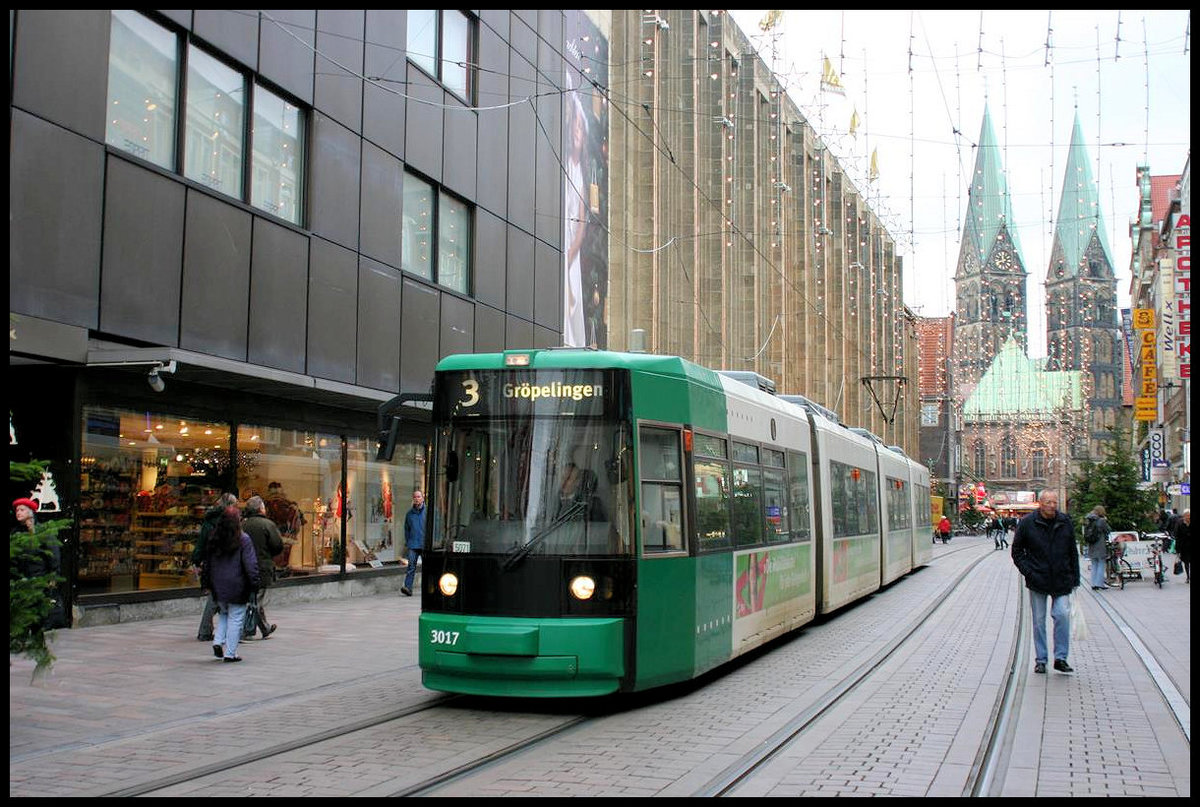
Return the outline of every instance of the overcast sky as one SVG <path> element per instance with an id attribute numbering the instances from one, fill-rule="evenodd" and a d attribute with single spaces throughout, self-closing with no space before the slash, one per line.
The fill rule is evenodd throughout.
<path id="1" fill-rule="evenodd" d="M 1137 212 L 1136 166 L 1146 162 L 1154 175 L 1182 173 L 1190 146 L 1190 14 L 1186 11 L 787 11 L 771 37 L 757 27 L 766 11 L 730 12 L 812 125 L 823 135 L 894 237 L 905 264 L 904 301 L 921 316 L 944 316 L 954 309 L 954 275 L 985 98 L 1000 147 L 1024 262 L 1029 275 L 1030 355 L 1045 355 L 1044 283 L 1074 119 L 1078 113 L 1118 283 L 1120 305 L 1129 306 L 1130 220 Z M 822 56 L 828 56 L 845 89 L 844 97 L 820 91 Z M 877 148 L 879 178 L 868 182 L 869 156 Z M 856 138 L 847 133 L 853 113 L 860 119 Z"/>

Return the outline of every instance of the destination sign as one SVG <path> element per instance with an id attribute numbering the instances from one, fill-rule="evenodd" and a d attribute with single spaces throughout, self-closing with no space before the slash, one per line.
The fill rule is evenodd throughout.
<path id="1" fill-rule="evenodd" d="M 595 370 L 524 370 L 454 371 L 439 374 L 439 404 L 450 417 L 498 416 L 503 417 L 538 415 L 584 417 L 604 415 L 606 402 L 611 396 L 608 382 L 612 377 L 611 371 Z"/>

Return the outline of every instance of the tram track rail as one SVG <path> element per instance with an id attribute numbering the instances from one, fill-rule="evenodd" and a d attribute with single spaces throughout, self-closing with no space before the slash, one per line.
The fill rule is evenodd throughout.
<path id="1" fill-rule="evenodd" d="M 204 764 L 108 792 L 91 794 L 106 797 L 130 797 L 146 795 L 169 787 L 203 778 L 207 776 L 278 757 L 311 745 L 382 725 L 446 705 L 462 698 L 457 695 L 434 696 L 431 700 L 382 713 L 376 716 L 339 725 L 240 754 L 236 759 L 216 759 Z"/>
<path id="2" fill-rule="evenodd" d="M 702 797 L 716 797 L 737 795 L 734 791 L 742 784 L 815 725 L 822 717 L 847 700 L 851 694 L 875 674 L 880 665 L 902 651 L 911 638 L 936 614 L 946 606 L 946 596 L 990 556 L 984 555 L 965 567 L 924 610 L 890 641 L 833 686 L 814 704 L 795 716 L 773 734 L 727 767 L 691 795 Z M 939 558 L 969 550 L 971 546 L 942 553 Z M 986 757 L 976 768 L 977 773 L 989 769 Z M 993 712 L 993 723 L 999 719 L 999 712 Z"/>

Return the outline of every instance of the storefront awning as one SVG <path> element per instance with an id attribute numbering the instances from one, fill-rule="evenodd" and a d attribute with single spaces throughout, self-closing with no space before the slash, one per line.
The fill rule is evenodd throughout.
<path id="1" fill-rule="evenodd" d="M 131 348 L 107 345 L 91 341 L 85 361 L 88 367 L 127 367 L 131 370 L 148 374 L 151 368 L 162 364 L 161 377 L 167 385 L 176 380 L 237 390 L 241 392 L 279 397 L 376 414 L 380 405 L 394 398 L 395 392 L 375 389 L 175 348 Z M 406 419 L 429 420 L 429 411 L 415 406 L 410 413 L 405 411 Z M 171 371 L 167 369 L 172 363 L 175 369 Z"/>

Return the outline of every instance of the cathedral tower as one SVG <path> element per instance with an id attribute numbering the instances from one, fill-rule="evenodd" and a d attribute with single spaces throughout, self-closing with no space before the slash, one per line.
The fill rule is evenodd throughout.
<path id="1" fill-rule="evenodd" d="M 1073 435 L 1075 456 L 1100 456 L 1098 442 L 1109 434 L 1104 430 L 1115 425 L 1121 404 L 1121 367 L 1116 280 L 1098 199 L 1084 144 L 1079 119 L 1076 113 L 1046 280 L 1047 310 L 1047 370 L 1083 370 L 1084 396 L 1089 417 L 1083 433 Z"/>
<path id="2" fill-rule="evenodd" d="M 1021 254 L 998 146 L 988 110 L 985 106 L 974 170 L 968 196 L 968 207 L 956 271 L 955 396 L 960 405 L 971 393 L 1009 337 L 1014 337 L 1021 350 L 1027 350 L 1026 273 Z"/>

